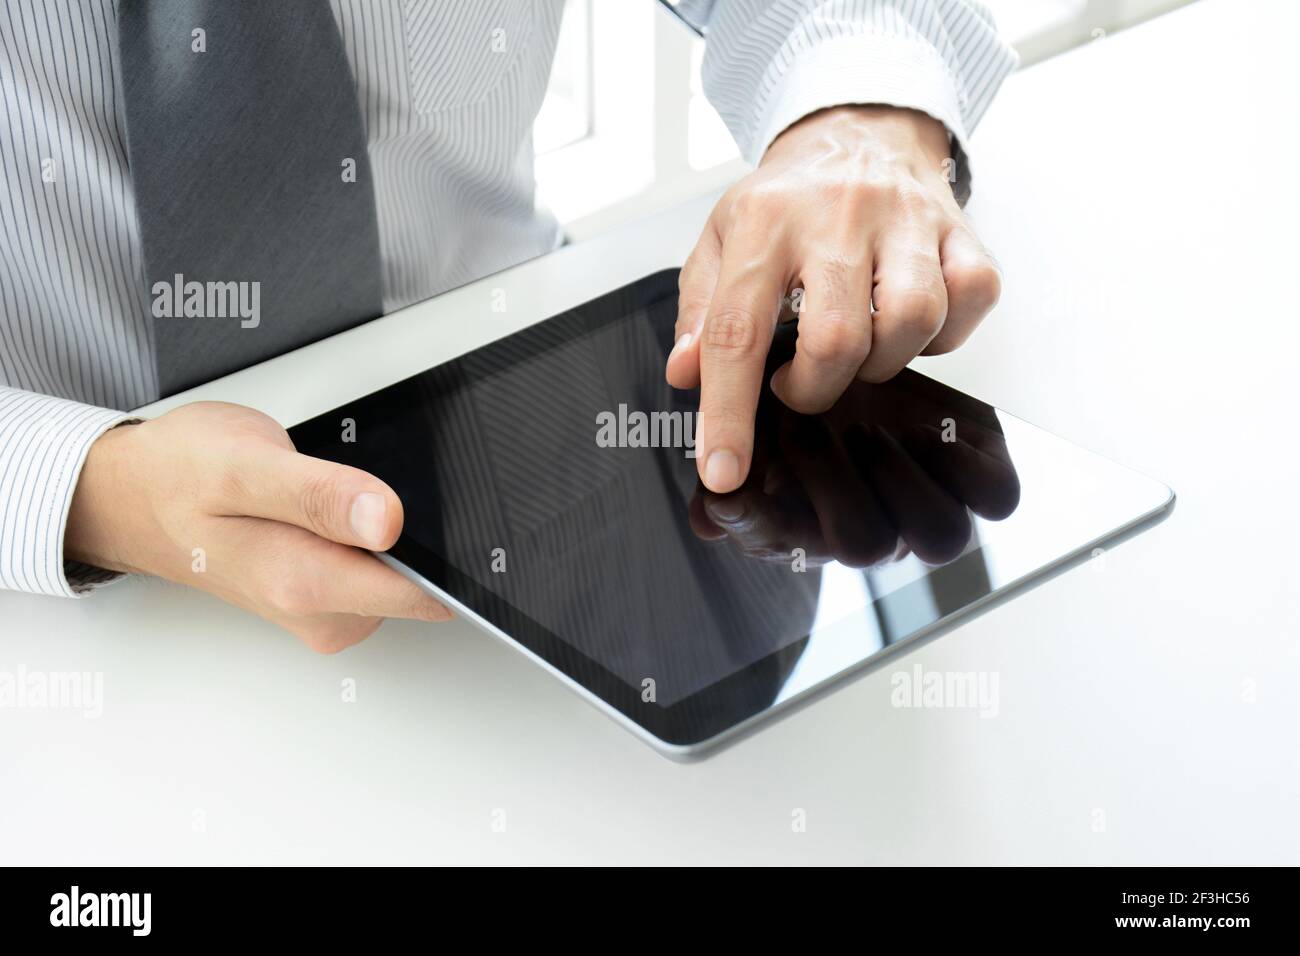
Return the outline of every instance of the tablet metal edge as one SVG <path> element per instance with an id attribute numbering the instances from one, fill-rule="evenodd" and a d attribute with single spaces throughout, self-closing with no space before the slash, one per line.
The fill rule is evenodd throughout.
<path id="1" fill-rule="evenodd" d="M 725 745 L 734 744 L 767 721 L 787 716 L 817 699 L 832 688 L 860 678 L 907 652 L 1000 604 L 1015 593 L 1041 584 L 1091 557 L 1093 549 L 1109 542 L 1116 545 L 1166 518 L 1172 512 L 1177 497 L 1171 488 L 1162 485 L 1168 493 L 1165 501 L 1152 510 L 1066 554 L 1060 558 L 998 588 L 850 666 L 703 741 L 685 745 L 672 744 L 662 740 L 420 574 L 387 553 L 374 553 L 380 560 L 479 627 L 531 660 L 591 705 L 665 757 L 678 762 L 688 762 L 715 753 Z"/>

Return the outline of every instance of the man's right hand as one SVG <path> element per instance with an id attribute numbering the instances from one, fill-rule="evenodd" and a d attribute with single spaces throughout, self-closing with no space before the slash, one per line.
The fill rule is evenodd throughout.
<path id="1" fill-rule="evenodd" d="M 204 590 L 288 629 L 314 650 L 331 654 L 369 636 L 387 616 L 440 622 L 452 617 L 448 609 L 363 549 L 382 551 L 392 546 L 400 534 L 404 510 L 395 492 L 382 481 L 358 469 L 298 454 L 285 430 L 265 414 L 241 406 L 206 402 L 182 406 L 153 420 L 111 429 L 93 444 L 80 475 L 66 530 L 65 557 L 115 571 L 147 573 Z"/>

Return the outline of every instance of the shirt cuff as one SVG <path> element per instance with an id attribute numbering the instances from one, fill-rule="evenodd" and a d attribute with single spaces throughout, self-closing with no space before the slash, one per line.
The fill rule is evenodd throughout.
<path id="1" fill-rule="evenodd" d="M 133 418 L 125 413 L 14 389 L 0 388 L 0 588 L 56 596 L 75 597 L 116 576 L 112 572 L 64 561 L 63 550 L 66 525 L 74 491 L 91 444 L 107 430 Z"/>
<path id="2" fill-rule="evenodd" d="M 904 37 L 868 34 L 833 37 L 819 42 L 792 63 L 760 109 L 756 135 L 750 141 L 744 158 L 756 166 L 773 140 L 795 122 L 818 110 L 842 105 L 885 105 L 922 111 L 945 125 L 952 141 L 955 164 L 951 180 L 966 179 L 964 161 L 967 133 L 961 117 L 965 96 L 938 51 L 929 43 Z"/>

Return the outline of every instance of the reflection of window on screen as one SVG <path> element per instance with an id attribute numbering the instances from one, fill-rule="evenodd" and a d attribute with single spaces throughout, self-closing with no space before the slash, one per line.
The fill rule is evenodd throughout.
<path id="1" fill-rule="evenodd" d="M 853 629 L 848 639 L 843 629 L 835 629 L 833 625 L 863 611 L 871 605 L 872 600 L 863 571 L 833 562 L 820 568 L 821 580 L 816 612 L 811 631 L 811 638 L 787 682 L 789 687 L 803 687 L 800 671 L 812 674 L 823 674 L 838 671 L 855 663 L 884 646 L 883 634 L 870 609 L 863 617 L 869 629 Z"/>

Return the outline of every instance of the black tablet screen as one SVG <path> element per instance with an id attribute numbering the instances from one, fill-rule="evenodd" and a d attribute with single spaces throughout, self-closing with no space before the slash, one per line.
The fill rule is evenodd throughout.
<path id="1" fill-rule="evenodd" d="M 698 393 L 674 391 L 663 380 L 676 314 L 676 274 L 664 272 L 300 425 L 290 431 L 300 451 L 364 468 L 389 483 L 405 503 L 405 533 L 392 555 L 664 740 L 686 743 L 704 739 L 864 661 L 902 639 L 1093 542 L 1164 503 L 1164 488 L 910 370 L 885 385 L 855 384 L 828 414 L 795 416 L 767 392 L 760 405 L 753 470 L 742 490 L 713 496 L 698 481 L 692 449 Z M 768 374 L 791 355 L 797 322 L 778 327 Z"/>

